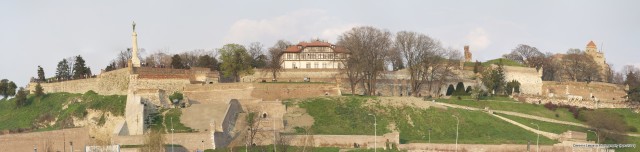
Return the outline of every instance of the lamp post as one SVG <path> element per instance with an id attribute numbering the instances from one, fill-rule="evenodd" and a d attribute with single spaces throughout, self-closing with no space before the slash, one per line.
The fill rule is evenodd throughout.
<path id="1" fill-rule="evenodd" d="M 37 152 L 37 145 L 34 145 L 34 152 Z"/>
<path id="2" fill-rule="evenodd" d="M 455 148 L 456 146 L 455 150 L 456 149 L 455 151 L 457 152 L 458 148 L 458 143 L 459 129 L 459 118 L 457 116 L 453 115 L 452 116 L 456 118 L 457 122 L 456 127 L 456 143 Z"/>
<path id="3" fill-rule="evenodd" d="M 170 118 L 171 122 L 171 151 L 173 152 L 174 150 L 174 145 L 173 136 L 174 130 L 173 126 L 172 117 Z"/>
<path id="4" fill-rule="evenodd" d="M 598 133 L 592 130 L 588 130 L 588 131 L 593 132 L 596 136 L 597 139 L 596 144 L 600 143 L 599 142 L 599 136 L 596 134 Z M 596 151 L 597 149 L 599 147 L 596 147 Z"/>
<path id="5" fill-rule="evenodd" d="M 430 136 L 432 128 L 429 128 L 428 133 L 429 131 L 429 138 L 428 142 L 430 143 Z"/>
<path id="6" fill-rule="evenodd" d="M 538 132 L 540 132 L 539 125 L 534 123 L 532 123 L 530 124 L 536 125 L 538 129 L 537 136 L 536 147 L 536 151 L 539 152 L 539 137 L 540 133 Z"/>
<path id="7" fill-rule="evenodd" d="M 377 119 L 375 115 L 371 114 L 368 115 L 375 117 L 374 118 L 374 152 L 377 152 Z"/>

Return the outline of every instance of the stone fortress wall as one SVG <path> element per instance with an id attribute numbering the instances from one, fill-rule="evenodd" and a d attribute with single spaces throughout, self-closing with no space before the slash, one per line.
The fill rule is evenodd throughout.
<path id="1" fill-rule="evenodd" d="M 61 92 L 78 93 L 84 93 L 91 89 L 98 94 L 107 95 L 126 95 L 129 85 L 129 79 L 130 71 L 126 68 L 106 72 L 100 74 L 95 78 L 81 79 L 58 82 L 48 83 L 41 83 L 45 93 Z M 33 92 L 35 90 L 36 82 L 32 82 L 28 84 L 28 89 Z"/>
<path id="2" fill-rule="evenodd" d="M 534 68 L 521 67 L 509 66 L 504 66 L 505 74 L 505 80 L 508 82 L 515 80 L 519 82 L 520 84 L 520 93 L 532 95 L 541 95 L 541 89 L 543 84 L 541 79 L 542 73 L 542 69 L 538 70 Z"/>
<path id="3" fill-rule="evenodd" d="M 584 101 L 592 101 L 596 99 L 602 102 L 618 103 L 626 101 L 625 95 L 626 97 L 627 93 L 623 90 L 629 90 L 625 86 L 607 83 L 597 82 L 592 82 L 588 83 L 584 82 L 566 82 L 544 81 L 542 87 L 541 91 L 543 96 L 550 98 L 559 99 L 567 99 L 568 95 L 581 96 Z M 595 97 L 592 99 L 591 97 Z"/>

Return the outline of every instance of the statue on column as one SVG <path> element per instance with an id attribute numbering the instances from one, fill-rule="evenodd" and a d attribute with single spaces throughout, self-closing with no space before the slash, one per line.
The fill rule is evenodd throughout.
<path id="1" fill-rule="evenodd" d="M 136 25 L 135 20 L 132 25 L 133 26 L 133 30 L 135 33 L 135 27 Z"/>

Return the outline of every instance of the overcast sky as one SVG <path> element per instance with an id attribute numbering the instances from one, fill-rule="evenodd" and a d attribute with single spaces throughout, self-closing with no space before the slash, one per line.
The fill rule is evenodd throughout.
<path id="1" fill-rule="evenodd" d="M 338 35 L 355 26 L 369 25 L 388 30 L 393 33 L 404 30 L 420 32 L 440 40 L 447 46 L 461 50 L 465 44 L 470 45 L 474 60 L 484 60 L 498 58 L 520 44 L 529 44 L 544 52 L 560 53 L 572 48 L 583 49 L 591 39 L 604 51 L 608 62 L 615 65 L 616 70 L 627 64 L 639 65 L 640 50 L 638 46 L 640 41 L 640 0 L 605 0 L 599 1 L 583 0 L 513 1 L 509 0 L 497 1 L 375 1 L 368 0 L 356 1 L 335 0 L 309 1 L 292 0 L 275 2 L 262 0 L 250 1 L 181 1 L 147 0 L 143 1 L 123 0 L 94 1 L 78 0 L 33 1 L 29 0 L 1 0 L 0 5 L 0 78 L 6 78 L 16 82 L 21 86 L 26 85 L 30 77 L 35 77 L 38 64 L 44 68 L 47 77 L 54 76 L 56 63 L 66 57 L 81 55 L 96 74 L 108 64 L 119 52 L 131 46 L 131 22 L 136 21 L 139 47 L 146 49 L 147 54 L 162 50 L 169 53 L 177 53 L 198 49 L 216 49 L 227 43 L 248 44 L 255 41 L 271 46 L 279 39 L 284 39 L 295 43 L 313 38 L 319 38 L 334 43 Z"/>

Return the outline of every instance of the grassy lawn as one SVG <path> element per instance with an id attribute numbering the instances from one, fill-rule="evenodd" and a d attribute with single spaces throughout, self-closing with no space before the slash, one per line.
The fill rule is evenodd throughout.
<path id="1" fill-rule="evenodd" d="M 363 97 L 335 97 L 333 98 L 313 98 L 307 99 L 299 103 L 300 107 L 305 108 L 315 121 L 312 127 L 314 133 L 319 134 L 366 135 L 373 135 L 373 117 L 368 115 L 368 113 L 373 113 L 377 115 L 378 121 L 378 135 L 390 132 L 385 126 L 389 126 L 389 124 L 395 124 L 396 129 L 400 131 L 400 139 L 402 143 L 419 142 L 426 142 L 429 135 L 428 130 L 431 127 L 431 142 L 436 143 L 455 143 L 456 134 L 456 119 L 451 115 L 456 115 L 460 117 L 459 136 L 459 143 L 474 144 L 525 144 L 529 140 L 535 141 L 536 134 L 530 132 L 492 116 L 482 112 L 454 109 L 440 109 L 436 108 L 422 109 L 416 109 L 409 107 L 390 107 L 377 104 L 363 104 L 365 100 L 370 99 Z M 541 137 L 541 144 L 552 144 L 557 143 L 557 141 Z"/>
<path id="2" fill-rule="evenodd" d="M 627 124 L 628 125 L 637 129 L 640 129 L 640 114 L 636 113 L 629 109 L 596 109 L 598 110 L 614 113 L 622 116 L 623 119 Z M 638 131 L 637 131 L 633 133 L 638 133 Z"/>
<path id="3" fill-rule="evenodd" d="M 174 133 L 195 132 L 194 131 L 193 129 L 186 126 L 180 122 L 180 117 L 182 114 L 180 109 L 174 108 L 175 109 L 171 109 L 165 114 L 164 121 L 165 124 L 168 132 L 172 131 L 170 130 L 173 126 Z"/>
<path id="4" fill-rule="evenodd" d="M 45 128 L 41 128 L 37 131 L 51 130 L 60 129 L 64 120 L 69 120 L 71 116 L 78 117 L 86 117 L 86 109 L 92 109 L 112 112 L 114 115 L 123 116 L 126 102 L 126 96 L 115 95 L 105 96 L 96 94 L 92 91 L 82 94 L 60 93 L 50 93 L 40 97 L 28 96 L 28 105 L 18 108 L 15 107 L 15 98 L 8 100 L 4 100 L 0 101 L 0 130 L 8 130 L 30 128 L 39 121 L 58 119 L 54 126 L 49 126 Z M 63 110 L 63 106 L 69 101 L 77 101 L 68 105 L 67 108 Z"/>
<path id="5" fill-rule="evenodd" d="M 575 131 L 587 133 L 587 139 L 590 141 L 596 141 L 596 138 L 594 133 L 587 131 L 590 129 L 581 127 L 569 125 L 553 123 L 549 122 L 542 121 L 514 116 L 503 114 L 498 113 L 498 115 L 499 115 L 517 122 L 532 128 L 537 129 L 539 125 L 540 129 L 540 130 L 553 133 L 560 134 L 564 133 L 568 131 Z M 538 124 L 538 126 L 531 124 L 532 123 Z"/>
<path id="6" fill-rule="evenodd" d="M 519 102 L 505 97 L 490 97 L 485 100 L 476 101 L 472 100 L 469 96 L 463 96 L 462 100 L 458 100 L 455 96 L 450 99 L 438 99 L 435 101 L 441 102 L 472 107 L 479 108 L 484 109 L 482 108 L 488 107 L 493 110 L 499 110 L 517 112 L 537 116 L 559 120 L 564 121 L 579 123 L 585 123 L 574 118 L 571 112 L 570 112 L 565 108 L 559 108 L 554 111 L 548 109 L 541 105 L 532 104 Z"/>

